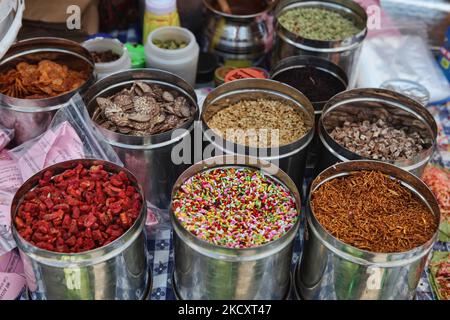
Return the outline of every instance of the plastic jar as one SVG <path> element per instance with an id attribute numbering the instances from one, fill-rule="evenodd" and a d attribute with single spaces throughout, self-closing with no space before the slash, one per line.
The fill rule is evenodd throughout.
<path id="1" fill-rule="evenodd" d="M 163 27 L 155 30 L 148 36 L 148 40 L 145 46 L 146 60 L 147 67 L 160 69 L 177 75 L 187 81 L 191 86 L 195 86 L 197 68 L 199 53 L 199 46 L 193 34 L 187 29 L 179 27 Z M 154 39 L 165 41 L 168 40 L 182 41 L 187 43 L 186 47 L 174 50 L 158 48 L 153 42 Z"/>
<path id="2" fill-rule="evenodd" d="M 114 61 L 103 63 L 95 63 L 95 68 L 99 80 L 113 73 L 126 70 L 131 69 L 132 65 L 130 56 L 127 49 L 119 40 L 115 39 L 106 38 L 100 37 L 99 37 L 85 41 L 82 45 L 89 51 L 98 51 L 102 52 L 105 51 L 110 50 L 120 56 L 120 58 Z"/>
<path id="3" fill-rule="evenodd" d="M 180 22 L 178 13 L 177 8 L 177 0 L 145 0 L 145 10 L 143 28 L 143 43 L 146 44 L 148 36 L 151 32 L 160 27 L 167 26 L 180 26 Z"/>

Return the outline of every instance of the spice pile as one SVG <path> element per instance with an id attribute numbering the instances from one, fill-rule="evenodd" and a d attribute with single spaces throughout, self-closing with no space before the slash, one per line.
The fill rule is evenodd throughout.
<path id="1" fill-rule="evenodd" d="M 117 174 L 111 174 L 105 171 L 101 165 L 88 167 L 80 164 L 73 169 L 67 170 L 55 177 L 51 171 L 45 172 L 37 187 L 26 194 L 15 218 L 15 225 L 19 233 L 25 240 L 38 247 L 46 250 L 64 253 L 77 253 L 101 247 L 117 239 L 133 225 L 140 213 L 142 202 L 141 196 L 123 170 Z"/>
<path id="2" fill-rule="evenodd" d="M 108 50 L 104 51 L 91 51 L 90 53 L 95 63 L 106 63 L 115 61 L 119 59 L 120 57 L 120 55 L 116 53 L 115 53 L 111 50 Z"/>
<path id="3" fill-rule="evenodd" d="M 355 35 L 361 31 L 352 21 L 339 13 L 331 10 L 320 8 L 298 8 L 296 9 L 288 10 L 278 18 L 279 23 L 290 32 L 307 39 L 327 41 L 338 41 Z"/>
<path id="4" fill-rule="evenodd" d="M 25 62 L 18 63 L 15 68 L 10 70 L 6 73 L 0 74 L 0 93 L 4 94 L 11 97 L 23 99 L 42 99 L 57 96 L 77 89 L 84 84 L 88 77 L 87 73 L 71 70 L 65 65 L 60 64 L 47 60 L 42 60 L 36 65 Z"/>
<path id="5" fill-rule="evenodd" d="M 341 127 L 335 127 L 330 135 L 335 141 L 347 149 L 363 157 L 381 160 L 400 160 L 409 159 L 415 156 L 422 151 L 431 147 L 431 139 L 422 138 L 418 132 L 409 132 L 408 128 L 396 128 L 380 118 L 377 122 L 366 121 L 358 122 L 353 122 L 345 121 Z"/>
<path id="6" fill-rule="evenodd" d="M 312 102 L 320 102 L 327 101 L 335 95 L 346 90 L 346 85 L 337 77 L 330 73 L 311 66 L 305 66 L 307 67 L 289 69 L 280 73 L 275 77 L 273 79 L 280 82 L 285 83 L 299 90 Z"/>
<path id="7" fill-rule="evenodd" d="M 260 99 L 258 100 L 243 100 L 221 110 L 214 115 L 207 121 L 207 125 L 217 134 L 226 140 L 242 145 L 253 147 L 276 147 L 286 145 L 296 141 L 307 133 L 308 129 L 301 113 L 296 111 L 295 107 L 278 100 Z"/>
<path id="8" fill-rule="evenodd" d="M 98 106 L 93 115 L 93 120 L 106 129 L 123 134 L 138 136 L 152 135 L 169 131 L 180 126 L 191 118 L 195 113 L 195 108 L 190 104 L 186 98 L 180 95 L 176 91 L 167 90 L 158 85 L 136 81 L 130 89 L 124 89 L 112 96 L 105 98 L 100 97 L 96 99 Z"/>
<path id="9" fill-rule="evenodd" d="M 362 171 L 340 178 L 334 179 L 323 184 L 311 194 L 311 207 L 314 215 L 322 226 L 335 237 L 345 243 L 361 249 L 373 252 L 386 253 L 405 252 L 420 246 L 430 240 L 437 229 L 438 222 L 428 207 L 416 196 L 409 190 L 397 181 L 382 173 L 374 171 Z"/>
<path id="10" fill-rule="evenodd" d="M 179 49 L 184 48 L 187 46 L 187 43 L 184 41 L 169 40 L 165 40 L 153 39 L 153 44 L 158 47 L 162 49 L 171 50 L 175 50 Z"/>
<path id="11" fill-rule="evenodd" d="M 298 216 L 295 200 L 288 189 L 257 170 L 246 168 L 220 168 L 198 173 L 186 181 L 175 195 L 173 202 L 174 213 L 186 230 L 192 233 L 201 239 L 220 246 L 235 248 L 245 248 L 259 246 L 282 237 L 296 223 Z"/>

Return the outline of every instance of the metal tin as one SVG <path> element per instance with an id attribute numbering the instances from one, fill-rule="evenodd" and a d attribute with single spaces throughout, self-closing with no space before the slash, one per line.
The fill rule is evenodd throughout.
<path id="1" fill-rule="evenodd" d="M 395 299 L 413 299 L 428 256 L 438 236 L 438 228 L 432 238 L 421 246 L 406 252 L 398 253 L 375 253 L 359 249 L 341 242 L 326 231 L 315 218 L 310 206 L 311 194 L 308 200 L 306 213 L 307 227 L 304 238 L 305 242 L 301 260 L 297 266 L 295 273 L 296 291 L 302 299 L 321 299 L 325 300 L 342 299 L 349 299 L 353 300 L 362 299 L 380 300 Z M 313 182 L 311 186 L 311 193 L 318 189 L 322 184 L 335 178 L 350 175 L 354 172 L 364 170 L 372 170 L 379 171 L 392 177 L 419 197 L 430 209 L 439 222 L 440 214 L 437 202 L 433 194 L 421 180 L 412 174 L 393 165 L 378 161 L 361 160 L 336 164 L 322 172 Z"/>
<path id="2" fill-rule="evenodd" d="M 324 58 L 332 62 L 342 68 L 348 76 L 351 88 L 356 83 L 356 69 L 361 45 L 367 34 L 367 15 L 364 9 L 357 3 L 351 0 L 330 0 L 320 1 L 298 0 L 284 0 L 279 2 L 275 10 L 275 15 L 276 19 L 289 10 L 302 7 L 314 7 L 323 8 L 335 11 L 351 19 L 362 30 L 352 37 L 337 41 L 326 41 L 306 39 L 291 32 L 284 28 L 277 20 L 276 25 L 276 40 L 272 60 L 272 64 L 274 65 L 284 58 L 291 56 L 295 56 L 310 55 Z"/>
<path id="3" fill-rule="evenodd" d="M 300 92 L 292 87 L 276 81 L 265 79 L 244 79 L 233 81 L 220 86 L 210 93 L 205 100 L 203 105 L 201 117 L 203 135 L 209 145 L 214 147 L 215 154 L 223 153 L 228 154 L 235 154 L 255 156 L 260 159 L 274 163 L 282 170 L 287 173 L 294 182 L 299 190 L 302 190 L 305 167 L 308 147 L 314 136 L 314 110 L 309 100 Z M 225 108 L 234 103 L 243 100 L 255 100 L 262 98 L 280 100 L 293 106 L 302 114 L 306 126 L 310 128 L 308 132 L 298 140 L 286 145 L 275 148 L 254 148 L 236 144 L 229 141 L 223 141 L 223 139 L 214 134 L 207 124 L 208 120 L 220 110 Z"/>
<path id="4" fill-rule="evenodd" d="M 431 160 L 435 147 L 437 135 L 437 126 L 435 120 L 429 111 L 417 101 L 399 93 L 393 91 L 382 89 L 354 89 L 339 94 L 330 99 L 324 109 L 318 125 L 319 137 L 321 144 L 320 158 L 317 164 L 316 173 L 338 162 L 353 160 L 359 160 L 364 158 L 352 152 L 335 142 L 329 134 L 333 128 L 340 125 L 343 121 L 350 120 L 356 120 L 361 121 L 372 118 L 382 118 L 410 128 L 413 127 L 423 136 L 429 137 L 432 141 L 432 145 L 427 149 L 419 153 L 411 159 L 392 161 L 386 161 L 402 168 L 420 177 L 422 175 L 426 165 Z"/>
<path id="5" fill-rule="evenodd" d="M 311 56 L 298 56 L 294 57 L 289 57 L 282 60 L 275 66 L 273 68 L 271 72 L 271 79 L 278 81 L 281 76 L 297 69 L 314 68 L 327 73 L 331 77 L 338 81 L 342 86 L 342 91 L 346 90 L 348 86 L 348 80 L 346 74 L 340 67 L 329 61 L 322 58 Z M 314 108 L 316 128 L 313 141 L 312 142 L 308 154 L 307 167 L 314 168 L 317 161 L 320 145 L 317 125 L 321 116 L 323 108 L 328 101 L 327 99 L 322 99 L 319 101 L 313 101 L 310 96 L 309 98 Z M 301 89 L 303 85 L 301 82 L 294 85 L 291 83 L 289 84 L 303 93 L 307 94 Z M 326 87 L 329 83 L 321 83 L 322 86 Z M 330 99 L 334 94 L 329 95 Z"/>
<path id="6" fill-rule="evenodd" d="M 124 170 L 134 186 L 138 188 L 143 201 L 141 212 L 134 225 L 119 238 L 105 246 L 92 250 L 80 253 L 59 253 L 41 249 L 29 243 L 21 237 L 12 222 L 12 234 L 18 246 L 23 262 L 28 286 L 31 296 L 37 299 L 53 300 L 82 299 L 108 300 L 115 299 L 144 299 L 147 292 L 150 279 L 148 269 L 146 242 L 144 227 L 147 211 L 143 193 L 135 177 L 128 171 L 115 164 L 101 160 L 87 159 L 67 161 L 53 165 L 35 174 L 23 184 L 15 194 L 11 208 L 13 222 L 25 194 L 36 186 L 45 171 L 51 170 L 56 174 L 75 167 L 79 163 L 86 165 L 103 165 L 106 171 L 114 173 Z"/>
<path id="7" fill-rule="evenodd" d="M 213 5 L 214 0 L 203 0 L 205 11 L 205 26 L 202 38 L 202 43 L 203 51 L 215 53 L 218 57 L 220 63 L 227 66 L 240 67 L 248 67 L 254 65 L 264 65 L 266 62 L 267 54 L 272 50 L 273 29 L 272 22 L 272 10 L 276 1 L 267 0 L 267 6 L 265 10 L 254 14 L 244 15 L 239 15 L 227 14 L 215 9 Z"/>
<path id="8" fill-rule="evenodd" d="M 110 96 L 123 89 L 131 87 L 133 81 L 142 81 L 148 83 L 154 83 L 178 92 L 186 98 L 197 110 L 193 118 L 186 122 L 179 128 L 164 133 L 140 137 L 127 135 L 107 130 L 94 122 L 95 127 L 102 133 L 106 142 L 110 144 L 116 152 L 126 168 L 135 174 L 139 182 L 143 187 L 147 201 L 162 209 L 168 209 L 170 202 L 170 197 L 173 185 L 177 178 L 192 162 L 177 164 L 172 160 L 172 151 L 175 146 L 182 143 L 188 148 L 193 148 L 193 132 L 194 122 L 198 117 L 197 97 L 194 90 L 187 82 L 173 74 L 158 69 L 134 69 L 113 74 L 95 83 L 86 93 L 83 97 L 91 117 L 97 107 L 96 98 Z M 167 215 L 166 220 L 170 220 Z"/>
<path id="9" fill-rule="evenodd" d="M 236 249 L 217 246 L 200 239 L 185 229 L 171 210 L 172 225 L 174 230 L 174 284 L 175 291 L 180 299 L 212 300 L 223 299 L 227 300 L 256 299 L 268 300 L 273 299 L 284 299 L 289 294 L 290 284 L 290 272 L 294 242 L 300 223 L 300 217 L 290 230 L 280 238 L 267 244 L 252 248 Z M 299 193 L 293 181 L 282 171 L 272 164 L 255 158 L 240 156 L 220 156 L 205 160 L 192 166 L 182 174 L 175 184 L 172 197 L 185 181 L 197 173 L 213 168 L 222 167 L 249 167 L 261 170 L 289 189 L 295 198 L 298 211 L 301 207 Z"/>
<path id="10" fill-rule="evenodd" d="M 15 136 L 10 146 L 15 146 L 38 136 L 47 130 L 56 111 L 68 104 L 71 97 L 78 92 L 82 93 L 95 82 L 95 78 L 94 63 L 89 52 L 78 43 L 68 40 L 60 38 L 46 38 L 35 38 L 19 41 L 11 47 L 0 62 L 0 73 L 8 69 L 23 61 L 35 64 L 44 59 L 64 64 L 75 70 L 87 70 L 90 75 L 86 82 L 78 89 L 58 96 L 44 99 L 19 99 L 0 94 L 0 124 L 8 128 L 15 130 Z"/>

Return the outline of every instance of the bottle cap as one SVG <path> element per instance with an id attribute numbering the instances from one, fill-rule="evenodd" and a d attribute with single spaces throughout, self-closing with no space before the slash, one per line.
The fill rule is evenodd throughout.
<path id="1" fill-rule="evenodd" d="M 162 15 L 169 14 L 177 10 L 177 5 L 176 0 L 146 0 L 146 11 L 152 12 L 153 13 L 157 15 Z"/>

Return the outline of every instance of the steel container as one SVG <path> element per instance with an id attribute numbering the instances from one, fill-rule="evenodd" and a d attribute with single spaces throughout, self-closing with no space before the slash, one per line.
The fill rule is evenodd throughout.
<path id="1" fill-rule="evenodd" d="M 281 0 L 275 9 L 276 27 L 276 39 L 272 59 L 272 64 L 274 65 L 284 58 L 291 56 L 297 56 L 310 55 L 324 58 L 332 62 L 342 68 L 348 76 L 351 88 L 353 87 L 356 81 L 357 72 L 356 71 L 361 45 L 367 34 L 367 15 L 364 9 L 357 3 L 351 0 L 331 0 L 319 1 L 297 0 Z M 334 41 L 311 40 L 297 35 L 289 31 L 278 22 L 278 18 L 287 11 L 298 8 L 322 8 L 335 11 L 352 20 L 361 30 L 358 34 L 342 40 Z"/>
<path id="2" fill-rule="evenodd" d="M 95 82 L 95 78 L 94 63 L 89 52 L 78 43 L 68 40 L 60 38 L 34 38 L 20 41 L 13 45 L 0 61 L 0 74 L 14 68 L 18 62 L 25 62 L 36 64 L 41 60 L 46 59 L 66 65 L 71 69 L 79 71 L 86 70 L 89 74 L 87 81 L 78 89 L 58 96 L 44 99 L 19 99 L 0 94 L 0 124 L 8 128 L 15 130 L 15 137 L 11 143 L 11 147 L 22 144 L 22 143 L 38 136 L 47 130 L 56 111 L 68 104 L 71 97 L 78 92 L 82 93 Z"/>
<path id="3" fill-rule="evenodd" d="M 131 136 L 108 130 L 94 122 L 95 127 L 100 131 L 104 138 L 114 149 L 126 168 L 130 170 L 137 178 L 139 182 L 143 187 L 147 200 L 160 209 L 168 209 L 170 202 L 170 197 L 173 185 L 180 174 L 192 163 L 191 158 L 187 163 L 183 162 L 179 163 L 172 158 L 172 151 L 175 146 L 190 152 L 193 145 L 193 132 L 194 122 L 198 117 L 197 97 L 193 88 L 186 82 L 177 76 L 161 70 L 153 69 L 134 69 L 113 74 L 95 83 L 86 93 L 83 97 L 92 118 L 97 106 L 96 97 L 109 97 L 125 88 L 130 88 L 135 80 L 158 85 L 176 91 L 187 99 L 197 110 L 194 116 L 179 128 L 160 134 L 145 136 Z M 169 222 L 168 214 L 165 220 Z"/>
<path id="4" fill-rule="evenodd" d="M 417 101 L 399 93 L 383 89 L 354 89 L 339 94 L 330 99 L 324 109 L 318 125 L 319 137 L 321 145 L 320 150 L 321 155 L 316 166 L 316 174 L 335 163 L 344 161 L 365 159 L 338 144 L 330 135 L 331 131 L 346 121 L 358 121 L 383 119 L 394 125 L 414 129 L 423 137 L 429 138 L 431 142 L 427 148 L 410 159 L 393 161 L 386 161 L 402 168 L 420 177 L 433 154 L 435 147 L 437 135 L 437 125 L 431 113 Z"/>
<path id="5" fill-rule="evenodd" d="M 204 101 L 201 117 L 203 135 L 206 142 L 205 153 L 209 150 L 215 155 L 226 154 L 232 155 L 234 154 L 254 156 L 266 161 L 272 162 L 289 175 L 296 185 L 299 190 L 302 190 L 308 147 L 314 136 L 314 109 L 309 100 L 300 92 L 294 88 L 282 83 L 276 81 L 264 79 L 242 79 L 223 84 L 210 93 Z M 261 98 L 275 100 L 279 100 L 296 108 L 303 117 L 306 127 L 310 128 L 306 134 L 290 144 L 278 147 L 264 148 L 257 148 L 240 145 L 229 141 L 225 141 L 211 130 L 207 123 L 216 113 L 232 104 L 242 100 L 256 100 Z M 282 113 L 274 116 L 283 117 Z"/>
<path id="6" fill-rule="evenodd" d="M 344 92 L 348 86 L 348 79 L 346 74 L 340 67 L 325 59 L 313 56 L 297 56 L 295 57 L 289 57 L 282 60 L 274 66 L 271 72 L 271 79 L 282 82 L 281 77 L 288 75 L 290 72 L 307 68 L 313 68 L 325 72 L 337 83 L 341 86 L 339 90 Z M 294 78 L 290 81 L 285 83 L 290 85 L 305 94 L 312 104 L 314 108 L 316 130 L 309 150 L 308 157 L 307 166 L 313 168 L 318 160 L 318 154 L 320 146 L 318 131 L 318 124 L 323 108 L 330 98 L 335 94 L 338 89 L 334 90 L 329 93 L 327 98 L 319 99 L 313 99 L 312 97 L 308 97 L 308 93 L 302 89 L 303 84 L 297 81 Z M 328 87 L 329 83 L 326 82 L 319 84 L 324 87 Z"/>
<path id="7" fill-rule="evenodd" d="M 151 279 L 148 269 L 146 241 L 144 227 L 147 211 L 143 193 L 136 179 L 129 171 L 109 162 L 101 160 L 82 159 L 66 161 L 49 167 L 36 174 L 26 181 L 16 193 L 11 206 L 12 222 L 24 197 L 32 189 L 37 186 L 45 171 L 52 170 L 55 175 L 72 168 L 81 163 L 85 165 L 103 165 L 105 170 L 114 173 L 124 170 L 133 185 L 138 188 L 143 201 L 141 212 L 133 226 L 120 237 L 114 241 L 102 247 L 81 253 L 59 253 L 41 249 L 24 240 L 19 234 L 13 222 L 12 225 L 12 234 L 18 246 L 24 265 L 25 274 L 30 295 L 34 299 L 56 300 L 89 299 L 101 300 L 124 299 L 142 299 L 146 297 Z"/>
<path id="8" fill-rule="evenodd" d="M 257 247 L 240 249 L 223 247 L 212 244 L 198 238 L 183 227 L 171 209 L 174 243 L 174 280 L 173 284 L 177 297 L 181 299 L 215 300 L 219 299 L 232 300 L 242 300 L 259 299 L 266 300 L 275 299 L 279 300 L 288 297 L 290 286 L 290 272 L 294 241 L 300 222 L 300 217 L 292 228 L 279 239 Z M 255 158 L 239 156 L 220 156 L 205 160 L 194 165 L 184 172 L 176 182 L 172 195 L 172 198 L 185 181 L 194 175 L 205 170 L 221 167 L 248 167 L 262 170 L 276 181 L 287 187 L 295 198 L 298 211 L 301 207 L 299 194 L 295 185 L 288 175 L 272 164 Z"/>
<path id="9" fill-rule="evenodd" d="M 362 250 L 339 241 L 324 229 L 315 217 L 310 205 L 311 199 L 311 194 L 308 200 L 306 213 L 307 227 L 305 232 L 303 253 L 295 271 L 295 291 L 298 298 L 327 300 L 340 299 L 369 299 L 373 300 L 402 299 L 413 299 L 429 254 L 438 235 L 437 227 L 434 236 L 421 246 L 406 252 L 396 253 L 376 253 Z M 388 175 L 409 189 L 425 203 L 433 213 L 438 221 L 440 216 L 439 208 L 435 197 L 425 184 L 418 178 L 410 173 L 393 165 L 377 161 L 360 160 L 337 164 L 323 171 L 313 182 L 311 186 L 311 193 L 328 181 L 336 178 L 350 175 L 355 172 L 363 170 L 376 170 Z"/>
<path id="10" fill-rule="evenodd" d="M 273 26 L 273 17 L 272 12 L 276 1 L 268 0 L 265 10 L 257 13 L 245 15 L 227 14 L 217 10 L 214 6 L 215 0 L 203 0 L 205 11 L 204 24 L 205 22 L 202 38 L 202 51 L 210 52 L 216 54 L 220 63 L 229 66 L 239 67 L 258 66 L 264 66 L 267 62 L 268 55 L 272 48 L 273 37 L 274 33 Z"/>

